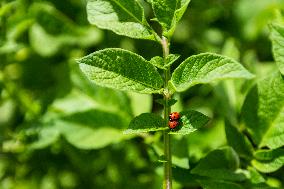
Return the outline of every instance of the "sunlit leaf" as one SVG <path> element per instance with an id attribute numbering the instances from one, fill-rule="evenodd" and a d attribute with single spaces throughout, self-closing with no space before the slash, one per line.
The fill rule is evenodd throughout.
<path id="1" fill-rule="evenodd" d="M 123 35 L 134 38 L 147 39 L 155 40 L 153 35 L 152 35 L 151 31 L 148 26 L 144 17 L 144 11 L 141 5 L 135 0 L 89 0 L 87 4 L 87 9 L 88 19 L 90 23 L 95 25 L 100 28 L 105 29 L 111 30 L 119 35 Z"/>
<path id="2" fill-rule="evenodd" d="M 253 78 L 253 75 L 246 70 L 241 64 L 227 57 L 211 53 L 203 53 L 201 54 L 192 56 L 187 59 L 176 68 L 172 75 L 171 82 L 178 92 L 182 92 L 195 85 L 200 84 L 210 83 L 221 80 L 228 79 L 240 78 L 249 79 Z"/>
<path id="3" fill-rule="evenodd" d="M 121 49 L 103 49 L 105 50 L 98 51 L 86 56 L 81 59 L 77 60 L 83 73 L 92 81 L 99 85 L 116 89 L 123 90 L 138 92 L 143 93 L 160 93 L 163 84 L 163 80 L 153 65 L 151 64 L 142 57 L 132 52 Z"/>

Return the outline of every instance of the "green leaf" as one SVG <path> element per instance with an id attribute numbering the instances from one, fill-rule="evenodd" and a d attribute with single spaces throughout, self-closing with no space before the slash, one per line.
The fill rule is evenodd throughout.
<path id="1" fill-rule="evenodd" d="M 141 5 L 135 0 L 89 0 L 87 4 L 87 9 L 88 19 L 90 23 L 95 25 L 100 28 L 110 30 L 120 35 L 123 35 L 134 38 L 146 39 L 155 40 L 154 36 L 152 35 L 151 30 L 146 21 L 144 17 L 144 11 Z"/>
<path id="2" fill-rule="evenodd" d="M 152 6 L 156 17 L 160 24 L 162 25 L 163 29 L 163 34 L 168 37 L 171 37 L 174 32 L 175 29 L 177 24 L 181 18 L 187 8 L 188 4 L 189 4 L 190 0 L 154 0 L 156 1 L 152 1 Z"/>
<path id="3" fill-rule="evenodd" d="M 271 33 L 270 37 L 272 42 L 273 52 L 273 54 L 279 69 L 283 76 L 284 74 L 284 26 L 276 25 L 278 24 L 275 24 L 271 25 Z"/>
<path id="4" fill-rule="evenodd" d="M 189 134 L 197 130 L 205 125 L 206 125 L 209 120 L 209 117 L 197 111 L 191 110 L 186 111 L 180 112 L 181 117 L 179 122 L 179 126 L 175 128 L 177 129 L 168 133 L 170 134 L 180 134 L 182 135 Z"/>
<path id="5" fill-rule="evenodd" d="M 168 101 L 168 107 L 170 107 L 174 105 L 175 103 L 176 105 L 177 100 L 175 99 L 171 99 L 169 100 Z M 165 105 L 165 100 L 163 99 L 158 99 L 154 101 L 158 103 L 161 105 Z"/>
<path id="6" fill-rule="evenodd" d="M 226 79 L 241 78 L 250 79 L 255 77 L 245 69 L 242 65 L 235 61 L 227 57 L 211 53 L 201 53 L 203 54 L 194 55 L 190 57 L 183 62 L 179 66 L 173 73 L 171 80 L 171 82 L 176 89 L 176 91 L 180 92 L 184 91 L 193 86 L 199 84 L 211 83 L 217 81 Z"/>
<path id="7" fill-rule="evenodd" d="M 171 54 L 167 56 L 166 60 L 166 64 L 164 63 L 164 59 L 162 57 L 158 56 L 153 57 L 150 61 L 150 63 L 157 67 L 158 68 L 165 70 L 173 64 L 180 56 L 181 55 L 175 54 Z"/>
<path id="8" fill-rule="evenodd" d="M 275 149 L 284 145 L 284 83 L 284 79 L 279 72 L 273 74 L 265 79 L 257 83 L 257 85 L 251 89 L 246 98 L 244 104 L 242 108 L 242 116 L 244 120 L 246 126 L 252 138 L 255 143 L 259 148 L 264 147 L 268 147 L 272 149 Z"/>
<path id="9" fill-rule="evenodd" d="M 31 148 L 43 148 L 52 143 L 60 136 L 62 136 L 70 143 L 76 147 L 82 149 L 98 149 L 114 143 L 117 143 L 125 139 L 127 139 L 132 136 L 127 136 L 123 135 L 122 130 L 127 125 L 125 121 L 121 116 L 111 113 L 99 110 L 86 110 L 88 111 L 74 113 L 69 115 L 59 117 L 51 120 L 47 122 L 45 126 L 38 128 L 39 136 L 38 140 L 31 144 Z"/>
<path id="10" fill-rule="evenodd" d="M 165 127 L 165 122 L 163 118 L 155 114 L 151 113 L 144 113 L 134 118 L 130 123 L 128 129 L 124 131 L 124 134 L 130 134 L 134 133 L 149 132 L 154 131 L 165 130 L 169 128 L 167 127 Z"/>
<path id="11" fill-rule="evenodd" d="M 42 56 L 51 56 L 58 52 L 60 47 L 61 47 L 61 41 L 58 40 L 54 37 L 45 32 L 45 31 L 39 24 L 35 23 L 30 29 L 30 42 L 32 47 L 35 51 L 36 52 Z"/>
<path id="12" fill-rule="evenodd" d="M 224 181 L 212 180 L 205 179 L 203 180 L 199 180 L 199 182 L 201 185 L 203 189 L 244 189 L 241 185 L 236 183 Z"/>
<path id="13" fill-rule="evenodd" d="M 132 52 L 121 49 L 106 49 L 99 51 L 93 53 L 77 61 L 80 65 L 82 72 L 92 81 L 99 85 L 107 87 L 121 90 L 132 91 L 142 93 L 161 93 L 163 82 L 161 77 L 153 65 L 151 64 L 142 57 Z"/>
<path id="14" fill-rule="evenodd" d="M 227 121 L 226 120 L 225 128 L 227 141 L 230 146 L 234 148 L 238 154 L 242 157 L 249 159 L 252 157 L 253 153 L 253 147 L 252 145 L 246 136 L 239 131 L 238 128 L 232 125 Z"/>
<path id="15" fill-rule="evenodd" d="M 280 149 L 270 150 L 259 150 L 254 153 L 254 157 L 258 160 L 269 161 L 274 159 L 280 156 L 284 156 L 284 149 L 278 148 Z"/>
<path id="16" fill-rule="evenodd" d="M 230 147 L 226 147 L 222 149 L 218 149 L 211 152 L 204 158 L 200 160 L 198 165 L 193 169 L 192 169 L 191 173 L 216 179 L 221 180 L 242 181 L 246 179 L 245 175 L 242 173 L 238 173 L 238 170 L 240 161 L 238 156 L 234 150 Z"/>
<path id="17" fill-rule="evenodd" d="M 78 100 L 84 98 L 88 100 L 84 106 L 87 107 L 91 104 L 96 105 L 91 108 L 98 108 L 105 111 L 114 112 L 121 114 L 126 118 L 131 117 L 132 119 L 132 109 L 130 100 L 128 96 L 124 92 L 108 88 L 103 87 L 96 85 L 83 75 L 79 68 L 79 64 L 73 64 L 71 71 L 71 77 L 72 81 L 76 87 L 82 91 L 81 93 L 77 92 L 77 95 L 67 101 L 66 104 L 74 104 L 74 102 L 80 101 Z M 70 107 L 66 108 L 63 107 L 61 111 L 65 110 L 76 109 L 75 111 L 78 111 L 78 106 L 75 105 Z M 63 100 L 67 97 L 64 98 Z"/>
<path id="18" fill-rule="evenodd" d="M 252 165 L 257 169 L 262 172 L 266 173 L 273 172 L 281 168 L 284 164 L 284 149 L 278 148 L 280 149 L 270 150 L 262 150 L 256 151 L 254 155 L 255 159 L 252 161 Z"/>
<path id="19" fill-rule="evenodd" d="M 251 161 L 252 165 L 259 171 L 265 173 L 269 173 L 274 172 L 281 168 L 284 164 L 284 156 L 279 156 L 281 157 L 278 157 L 270 161 L 261 161 L 255 160 L 255 159 Z"/>

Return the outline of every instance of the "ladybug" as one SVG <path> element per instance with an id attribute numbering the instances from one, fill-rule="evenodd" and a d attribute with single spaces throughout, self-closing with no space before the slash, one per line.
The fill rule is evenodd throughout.
<path id="1" fill-rule="evenodd" d="M 179 122 L 177 121 L 169 121 L 169 123 L 168 124 L 170 129 L 172 130 L 176 128 L 179 124 Z"/>
<path id="2" fill-rule="evenodd" d="M 180 117 L 180 113 L 178 112 L 172 112 L 169 116 L 169 120 L 172 121 L 174 121 L 175 119 L 175 121 L 179 119 Z"/>

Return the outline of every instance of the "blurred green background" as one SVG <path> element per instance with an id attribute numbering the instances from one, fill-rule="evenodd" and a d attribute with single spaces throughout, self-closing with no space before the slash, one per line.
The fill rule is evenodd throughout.
<path id="1" fill-rule="evenodd" d="M 68 189 L 75 188 L 84 189 L 99 188 L 118 189 L 161 188 L 162 178 L 162 163 L 157 161 L 162 153 L 162 137 L 160 133 L 154 133 L 139 135 L 123 135 L 122 131 L 133 117 L 143 112 L 154 112 L 161 115 L 162 106 L 154 101 L 161 97 L 121 92 L 96 86 L 84 78 L 75 63 L 76 59 L 97 50 L 109 47 L 118 47 L 130 50 L 143 56 L 148 60 L 162 53 L 160 46 L 152 41 L 136 40 L 117 35 L 109 31 L 102 31 L 88 23 L 85 8 L 86 0 L 0 0 L 0 144 L 0 189 Z M 171 52 L 181 54 L 181 59 L 174 64 L 173 68 L 190 55 L 208 51 L 223 54 L 238 60 L 260 79 L 276 67 L 272 56 L 268 24 L 275 20 L 281 20 L 284 7 L 284 0 L 192 0 L 187 11 L 177 28 L 171 44 Z M 173 162 L 175 166 L 186 169 L 194 165 L 211 150 L 227 145 L 224 127 L 224 118 L 237 125 L 239 114 L 245 95 L 253 82 L 245 81 L 228 81 L 212 85 L 197 86 L 174 97 L 180 101 L 174 105 L 173 110 L 194 109 L 200 111 L 213 118 L 207 127 L 188 136 L 173 138 Z M 176 188 L 198 188 L 195 184 L 177 177 L 174 184 Z M 153 18 L 153 14 L 148 4 L 141 0 L 144 6 L 147 18 Z M 275 173 L 275 178 L 284 183 L 284 178 Z M 158 29 L 157 23 L 149 21 Z"/>

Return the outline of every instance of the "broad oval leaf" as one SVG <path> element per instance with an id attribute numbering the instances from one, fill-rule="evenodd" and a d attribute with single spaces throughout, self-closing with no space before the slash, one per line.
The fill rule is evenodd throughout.
<path id="1" fill-rule="evenodd" d="M 271 33 L 270 37 L 272 41 L 273 52 L 274 56 L 275 59 L 279 69 L 283 76 L 284 74 L 284 26 L 280 26 L 280 25 L 273 24 L 272 26 L 271 24 Z"/>
<path id="2" fill-rule="evenodd" d="M 152 113 L 144 113 L 134 118 L 130 123 L 128 129 L 123 132 L 126 134 L 138 133 L 145 132 L 149 132 L 154 131 L 165 130 L 169 128 L 164 125 L 166 125 L 164 120 L 162 117 Z"/>
<path id="3" fill-rule="evenodd" d="M 93 54 L 88 55 L 77 61 L 83 73 L 92 81 L 99 85 L 111 88 L 128 91 L 132 91 L 142 93 L 161 93 L 162 89 L 163 81 L 156 68 L 142 57 L 136 54 L 126 50 L 112 48 L 114 49 L 106 49 L 92 53 Z"/>
<path id="4" fill-rule="evenodd" d="M 210 83 L 220 80 L 236 78 L 241 78 L 250 79 L 255 77 L 249 72 L 239 63 L 230 58 L 212 53 L 202 53 L 200 54 L 191 56 L 182 63 L 179 66 L 173 73 L 171 80 L 171 82 L 176 89 L 176 91 L 180 92 L 184 91 L 193 86 L 197 84 L 201 84 Z"/>
<path id="5" fill-rule="evenodd" d="M 272 149 L 275 149 L 284 145 L 284 94 L 284 79 L 282 75 L 278 72 L 273 74 L 265 79 L 259 82 L 256 86 L 251 89 L 246 98 L 244 104 L 242 108 L 242 116 L 244 120 L 247 129 L 256 145 L 260 148 L 263 147 L 268 147 Z"/>
<path id="6" fill-rule="evenodd" d="M 41 148 L 49 145 L 51 141 L 47 139 L 46 135 L 50 137 L 55 138 L 59 136 L 63 136 L 70 143 L 76 147 L 82 149 L 99 149 L 111 144 L 117 143 L 125 139 L 131 138 L 132 136 L 127 136 L 123 135 L 122 131 L 127 125 L 126 121 L 120 116 L 116 114 L 104 111 L 91 109 L 93 110 L 88 110 L 56 118 L 50 121 L 46 127 L 39 128 L 40 138 L 32 144 L 32 148 Z"/>
<path id="7" fill-rule="evenodd" d="M 144 17 L 144 11 L 141 5 L 135 0 L 89 0 L 87 4 L 87 9 L 88 19 L 90 23 L 95 25 L 100 28 L 110 30 L 120 35 L 123 35 L 134 38 L 147 39 L 155 40 L 154 36 L 153 36 L 149 27 L 146 23 L 146 19 Z"/>
<path id="8" fill-rule="evenodd" d="M 211 152 L 205 157 L 199 161 L 199 164 L 193 169 L 192 169 L 191 173 L 216 179 L 225 180 L 238 181 L 242 181 L 246 179 L 245 175 L 241 173 L 238 173 L 237 171 L 239 167 L 240 160 L 237 154 L 233 149 L 229 147 L 226 147 L 222 149 L 218 149 Z"/>
<path id="9" fill-rule="evenodd" d="M 180 122 L 179 126 L 176 129 L 178 130 L 170 131 L 169 134 L 180 134 L 182 135 L 189 134 L 197 130 L 205 125 L 206 125 L 209 120 L 209 117 L 197 111 L 191 110 L 189 110 L 187 111 L 180 112 L 181 116 L 179 123 Z"/>
<path id="10" fill-rule="evenodd" d="M 163 32 L 164 36 L 171 37 L 174 32 L 175 29 L 178 22 L 181 18 L 187 8 L 188 4 L 189 4 L 190 0 L 154 0 L 156 1 L 152 1 L 152 6 L 156 17 L 159 22 L 162 26 L 164 31 Z"/>

